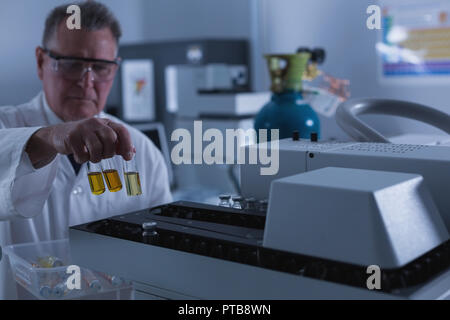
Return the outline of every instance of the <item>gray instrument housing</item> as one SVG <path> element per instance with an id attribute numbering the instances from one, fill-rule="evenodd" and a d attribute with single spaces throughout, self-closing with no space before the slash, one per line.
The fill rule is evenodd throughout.
<path id="1" fill-rule="evenodd" d="M 272 182 L 263 243 L 264 247 L 364 266 L 376 265 L 384 269 L 400 268 L 438 246 L 449 239 L 449 235 L 440 215 L 420 175 L 391 172 L 328 167 L 279 179 Z"/>

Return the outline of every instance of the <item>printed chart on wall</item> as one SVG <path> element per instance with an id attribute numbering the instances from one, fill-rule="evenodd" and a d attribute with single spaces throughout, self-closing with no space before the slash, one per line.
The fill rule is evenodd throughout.
<path id="1" fill-rule="evenodd" d="M 419 82 L 432 79 L 441 82 L 450 82 L 450 0 L 379 0 L 382 13 L 382 20 L 381 41 L 377 43 L 377 51 L 381 58 L 381 76 L 383 80 L 394 80 Z"/>
<path id="2" fill-rule="evenodd" d="M 151 121 L 155 119 L 154 96 L 154 79 L 153 62 L 150 60 L 125 60 L 122 64 L 122 81 L 123 117 L 124 121 Z"/>

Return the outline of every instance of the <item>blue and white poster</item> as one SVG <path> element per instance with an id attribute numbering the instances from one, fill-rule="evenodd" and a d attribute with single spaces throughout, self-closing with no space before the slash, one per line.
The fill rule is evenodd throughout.
<path id="1" fill-rule="evenodd" d="M 384 79 L 406 79 L 433 78 L 450 80 L 450 1 L 446 0 L 379 0 L 382 13 L 382 39 L 377 45 L 377 50 L 381 57 L 381 74 Z"/>

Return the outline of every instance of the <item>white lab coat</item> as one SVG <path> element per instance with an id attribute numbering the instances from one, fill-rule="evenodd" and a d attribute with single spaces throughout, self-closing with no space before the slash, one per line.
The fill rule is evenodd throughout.
<path id="1" fill-rule="evenodd" d="M 120 214 L 151 207 L 171 201 L 167 169 L 161 153 L 147 137 L 134 128 L 127 126 L 137 151 L 136 159 L 140 175 L 143 195 L 131 197 L 127 196 L 124 183 L 121 191 L 113 193 L 108 191 L 98 196 L 91 194 L 87 174 L 86 164 L 83 164 L 77 176 L 67 156 L 59 155 L 48 165 L 38 170 L 33 168 L 24 148 L 29 138 L 38 128 L 62 122 L 47 105 L 44 93 L 41 93 L 30 102 L 19 106 L 0 107 L 0 145 L 2 149 L 0 155 L 0 246 L 21 243 L 63 239 L 68 237 L 68 227 Z M 7 261 L 4 256 L 0 263 L 0 299 L 14 299 L 16 295 L 15 285 Z M 112 160 L 123 178 L 122 156 L 115 156 Z M 118 119 L 101 112 L 100 116 L 121 123 Z"/>

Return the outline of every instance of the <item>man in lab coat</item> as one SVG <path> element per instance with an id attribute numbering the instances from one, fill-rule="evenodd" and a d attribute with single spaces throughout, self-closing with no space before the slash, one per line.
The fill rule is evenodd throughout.
<path id="1" fill-rule="evenodd" d="M 3 148 L 0 157 L 0 245 L 44 241 L 67 238 L 69 226 L 75 225 L 154 206 L 171 201 L 167 170 L 161 154 L 151 141 L 138 131 L 103 112 L 118 66 L 118 41 L 121 35 L 119 23 L 104 5 L 94 2 L 79 3 L 81 11 L 81 30 L 69 30 L 66 24 L 67 4 L 54 9 L 47 18 L 42 47 L 36 49 L 37 72 L 43 84 L 43 91 L 31 101 L 22 105 L 0 108 L 0 144 Z M 126 191 L 106 192 L 101 195 L 92 195 L 88 181 L 86 161 L 96 162 L 108 158 L 116 169 L 122 172 L 123 159 L 129 160 L 135 155 L 140 174 L 143 194 L 139 196 L 127 196 Z M 0 261 L 0 298 L 15 298 L 17 290 L 5 258 Z"/>

